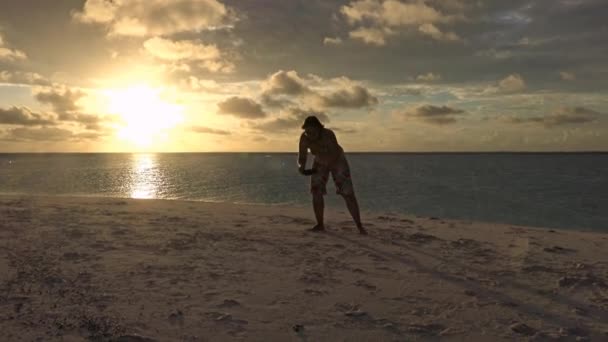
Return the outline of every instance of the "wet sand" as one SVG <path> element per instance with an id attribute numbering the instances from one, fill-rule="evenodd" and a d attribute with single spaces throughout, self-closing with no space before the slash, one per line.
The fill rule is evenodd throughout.
<path id="1" fill-rule="evenodd" d="M 305 231 L 314 225 L 311 209 L 177 201 L 0 195 L 0 330 L 5 341 L 213 341 L 236 340 L 259 341 L 510 341 L 515 340 L 608 341 L 608 233 L 581 232 L 367 212 L 363 218 L 370 235 L 360 237 L 346 212 L 327 210 L 328 232 L 318 233 Z"/>

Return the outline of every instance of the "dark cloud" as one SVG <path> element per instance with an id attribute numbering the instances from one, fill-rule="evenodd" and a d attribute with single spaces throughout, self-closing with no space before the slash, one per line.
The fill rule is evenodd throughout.
<path id="1" fill-rule="evenodd" d="M 518 117 L 511 117 L 506 120 L 509 122 L 515 124 L 537 124 L 542 125 L 548 128 L 559 126 L 574 125 L 584 124 L 597 121 L 602 113 L 583 107 L 563 107 L 551 114 L 544 116 Z"/>
<path id="2" fill-rule="evenodd" d="M 10 129 L 5 131 L 5 135 L 0 138 L 1 140 L 16 141 L 68 141 L 74 139 L 75 135 L 70 131 L 65 129 L 54 127 L 31 128 L 27 127 L 21 127 Z"/>
<path id="3" fill-rule="evenodd" d="M 313 115 L 317 117 L 321 122 L 326 123 L 330 121 L 329 117 L 323 112 L 311 110 L 304 110 L 292 107 L 284 117 L 280 117 L 261 123 L 253 125 L 252 127 L 257 130 L 273 132 L 282 132 L 301 128 L 302 125 L 306 117 Z"/>
<path id="4" fill-rule="evenodd" d="M 79 106 L 76 103 L 79 99 L 83 97 L 85 94 L 79 91 L 73 91 L 69 89 L 50 89 L 52 90 L 42 91 L 35 94 L 35 98 L 41 103 L 46 104 L 52 106 L 53 110 L 58 114 L 64 114 L 75 111 L 79 110 Z"/>
<path id="5" fill-rule="evenodd" d="M 378 104 L 378 99 L 374 96 L 365 88 L 361 86 L 356 85 L 348 89 L 342 89 L 329 94 L 329 95 L 320 97 L 320 104 L 325 107 L 361 108 Z"/>
<path id="6" fill-rule="evenodd" d="M 238 117 L 248 119 L 258 119 L 266 117 L 266 113 L 263 109 L 261 105 L 253 100 L 248 98 L 236 97 L 231 97 L 226 100 L 222 102 L 218 103 L 219 113 L 220 114 L 232 115 Z"/>
<path id="7" fill-rule="evenodd" d="M 418 119 L 431 124 L 435 124 L 440 125 L 449 124 L 457 122 L 459 116 L 465 113 L 465 111 L 458 109 L 446 106 L 423 105 L 418 107 L 410 108 L 406 109 L 402 114 L 407 118 L 411 118 Z"/>
<path id="8" fill-rule="evenodd" d="M 196 126 L 191 129 L 193 132 L 205 134 L 225 135 L 229 135 L 232 134 L 228 131 L 216 129 L 211 128 L 202 126 Z"/>
<path id="9" fill-rule="evenodd" d="M 41 114 L 32 112 L 31 110 L 25 107 L 16 107 L 14 106 L 7 109 L 0 108 L 0 124 L 11 125 L 33 126 L 40 125 L 54 125 L 55 123 L 53 120 Z"/>

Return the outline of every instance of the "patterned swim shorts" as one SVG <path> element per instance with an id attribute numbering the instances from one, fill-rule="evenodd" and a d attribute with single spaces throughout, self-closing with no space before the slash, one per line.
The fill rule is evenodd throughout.
<path id="1" fill-rule="evenodd" d="M 324 195 L 327 194 L 326 186 L 329 178 L 329 174 L 331 173 L 336 189 L 336 193 L 340 195 L 350 195 L 354 194 L 354 189 L 351 177 L 349 165 L 344 155 L 343 155 L 331 165 L 326 165 L 320 164 L 315 161 L 312 166 L 318 171 L 311 176 L 310 188 L 311 194 L 320 194 Z"/>

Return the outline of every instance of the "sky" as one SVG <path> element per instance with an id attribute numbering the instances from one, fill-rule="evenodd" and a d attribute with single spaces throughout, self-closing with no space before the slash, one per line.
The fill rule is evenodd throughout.
<path id="1" fill-rule="evenodd" d="M 345 151 L 608 151 L 608 2 L 604 0 L 226 0 L 9 0 L 0 2 L 0 152 L 165 152 L 296 151 L 304 118 L 314 114 L 336 134 Z"/>

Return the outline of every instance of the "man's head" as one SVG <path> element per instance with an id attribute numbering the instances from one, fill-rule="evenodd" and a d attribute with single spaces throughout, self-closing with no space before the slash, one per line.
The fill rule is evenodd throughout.
<path id="1" fill-rule="evenodd" d="M 303 126 L 302 124 L 302 129 L 304 129 L 307 136 L 312 139 L 317 139 L 319 136 L 321 131 L 324 127 L 324 126 L 319 120 L 316 116 L 308 116 L 305 120 Z"/>

